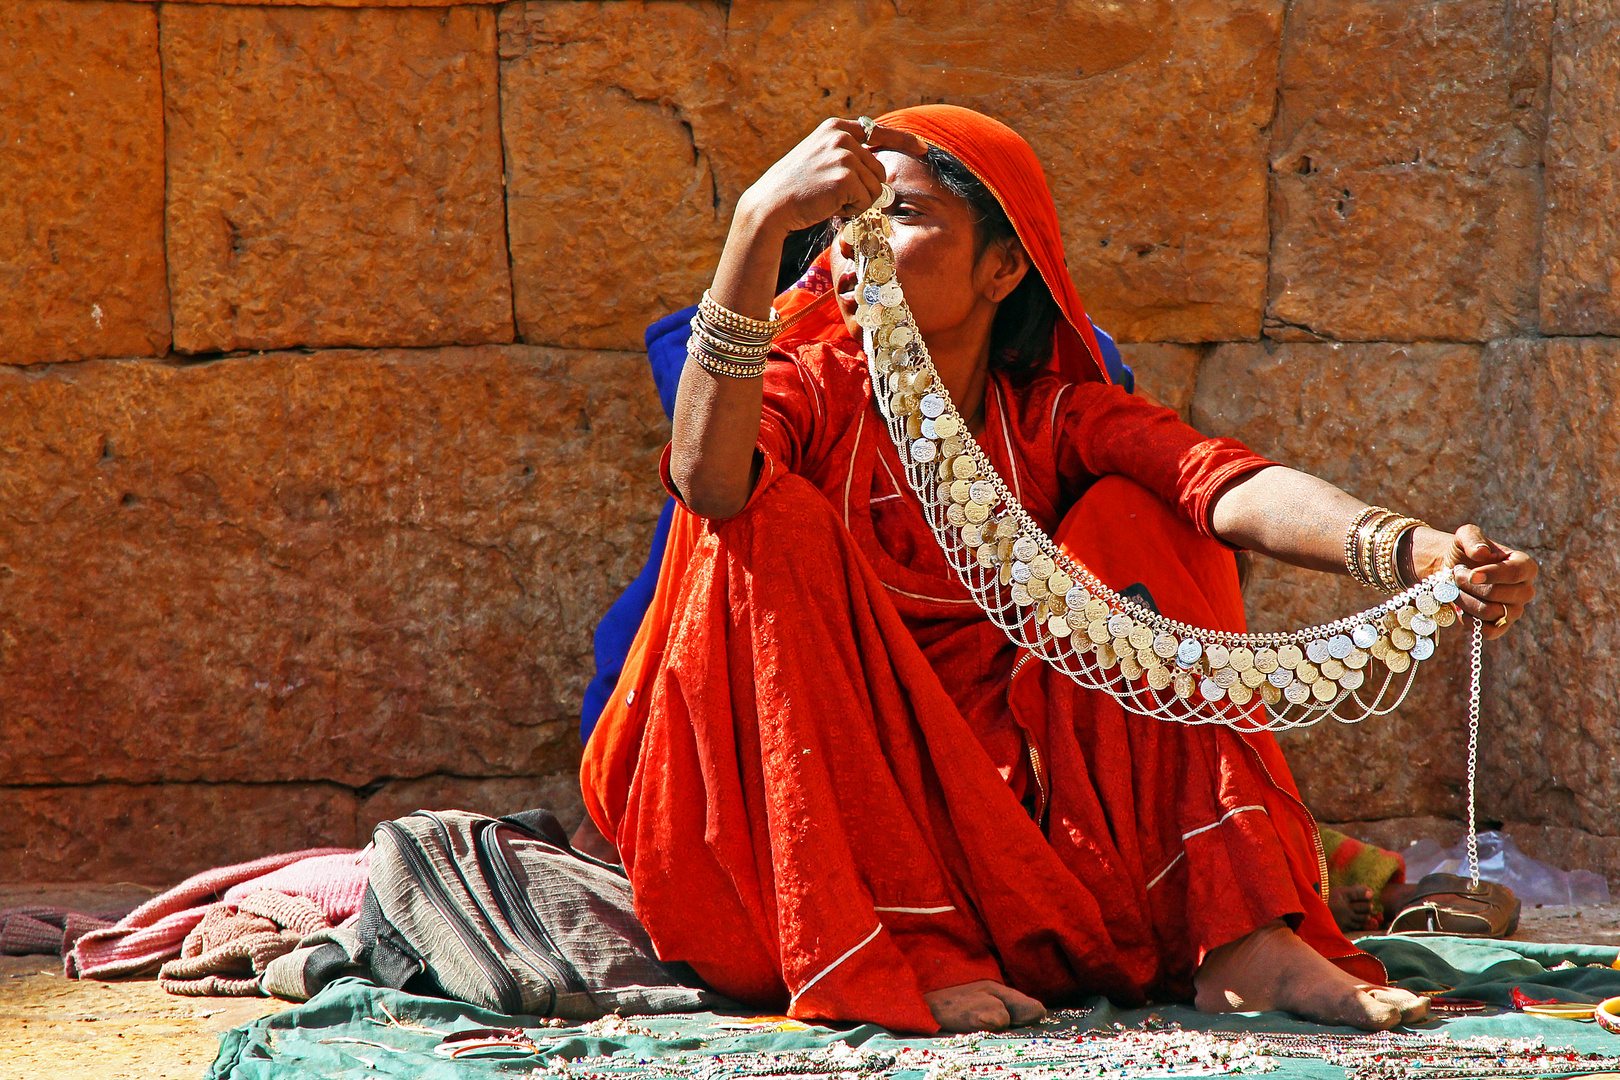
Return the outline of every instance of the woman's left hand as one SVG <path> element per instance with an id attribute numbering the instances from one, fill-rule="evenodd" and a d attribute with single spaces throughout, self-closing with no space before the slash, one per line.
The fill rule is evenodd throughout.
<path id="1" fill-rule="evenodd" d="M 1525 606 L 1533 600 L 1539 567 L 1536 561 L 1526 553 L 1505 547 L 1489 539 L 1477 525 L 1468 524 L 1449 535 L 1427 528 L 1419 529 L 1413 540 L 1411 557 L 1416 580 L 1449 566 L 1462 595 L 1455 604 L 1461 612 L 1484 622 L 1484 636 L 1488 639 L 1500 638 L 1523 613 Z"/>

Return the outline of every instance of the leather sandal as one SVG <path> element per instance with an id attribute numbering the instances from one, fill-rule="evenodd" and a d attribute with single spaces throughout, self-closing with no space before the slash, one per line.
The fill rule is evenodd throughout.
<path id="1" fill-rule="evenodd" d="M 1421 878 L 1408 902 L 1390 923 L 1388 932 L 1394 934 L 1421 934 L 1425 933 L 1488 938 L 1506 938 L 1516 931 L 1522 904 L 1511 890 L 1500 884 L 1481 880 L 1477 890 L 1470 890 L 1470 878 L 1452 874 L 1436 873 Z"/>

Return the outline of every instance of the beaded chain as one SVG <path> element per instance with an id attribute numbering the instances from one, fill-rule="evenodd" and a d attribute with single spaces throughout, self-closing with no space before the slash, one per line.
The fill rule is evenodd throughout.
<path id="1" fill-rule="evenodd" d="M 781 1050 L 699 1050 L 707 1032 L 686 1030 L 659 1034 L 667 1046 L 680 1039 L 679 1050 L 652 1055 L 612 1051 L 610 1042 L 601 1055 L 580 1057 L 559 1053 L 569 1036 L 559 1034 L 551 1045 L 512 1048 L 513 1057 L 540 1051 L 547 1056 L 528 1074 L 538 1080 L 729 1080 L 736 1077 L 820 1076 L 833 1080 L 892 1080 L 920 1076 L 928 1080 L 965 1080 L 974 1076 L 1026 1080 L 1065 1080 L 1078 1076 L 1104 1076 L 1111 1080 L 1264 1074 L 1278 1070 L 1285 1060 L 1318 1062 L 1343 1069 L 1347 1080 L 1459 1080 L 1484 1077 L 1522 1078 L 1611 1074 L 1620 1068 L 1620 1057 L 1547 1045 L 1542 1038 L 1454 1037 L 1444 1032 L 1380 1032 L 1361 1034 L 1191 1031 L 1152 1013 L 1137 1027 L 1116 1023 L 1087 1028 L 1085 1011 L 1061 1010 L 1033 1026 L 996 1033 L 974 1033 L 881 1047 L 845 1043 Z"/>

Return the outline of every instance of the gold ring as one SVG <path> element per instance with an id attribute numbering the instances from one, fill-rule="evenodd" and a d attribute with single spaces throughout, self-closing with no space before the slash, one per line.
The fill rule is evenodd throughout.
<path id="1" fill-rule="evenodd" d="M 868 116 L 860 116 L 858 120 L 863 130 L 865 140 L 869 142 L 872 138 L 876 123 L 874 119 Z"/>
<path id="2" fill-rule="evenodd" d="M 1493 625 L 1499 628 L 1506 627 L 1509 621 L 1506 612 L 1505 614 L 1495 621 Z"/>

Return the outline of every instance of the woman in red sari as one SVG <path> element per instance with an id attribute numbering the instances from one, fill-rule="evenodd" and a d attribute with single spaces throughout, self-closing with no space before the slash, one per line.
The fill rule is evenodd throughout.
<path id="1" fill-rule="evenodd" d="M 965 109 L 928 105 L 891 114 L 868 134 L 855 121 L 829 120 L 764 175 L 742 198 L 710 295 L 730 311 L 763 320 L 775 303 L 800 315 L 763 378 L 726 378 L 690 361 L 682 377 L 664 480 L 681 502 L 654 601 L 587 752 L 582 777 L 591 819 L 622 856 L 643 919 L 663 958 L 687 961 L 723 993 L 799 1017 L 868 1021 L 907 1031 L 987 1029 L 1035 1020 L 1047 1005 L 1098 992 L 1125 1003 L 1191 998 L 1205 1011 L 1281 1008 L 1324 1021 L 1381 1029 L 1423 1014 L 1425 1000 L 1385 986 L 1382 968 L 1342 937 L 1328 912 L 1318 835 L 1271 736 L 1135 718 L 1104 693 L 1086 691 L 1007 641 L 953 576 L 926 524 L 875 406 L 857 335 L 852 254 L 836 242 L 807 289 L 772 297 L 787 233 L 866 209 L 889 182 L 896 274 L 950 396 L 1027 511 L 1114 588 L 1143 585 L 1163 615 L 1204 627 L 1244 629 L 1231 548 L 1255 549 L 1296 564 L 1343 573 L 1343 534 L 1364 504 L 1322 481 L 1268 462 L 1230 439 L 1206 439 L 1165 410 L 1110 386 L 1063 258 L 1055 208 L 1032 150 L 1004 125 Z M 1407 581 L 1452 565 L 1465 592 L 1460 605 L 1500 634 L 1533 595 L 1534 562 L 1465 526 L 1453 534 L 1418 528 L 1401 555 Z"/>

